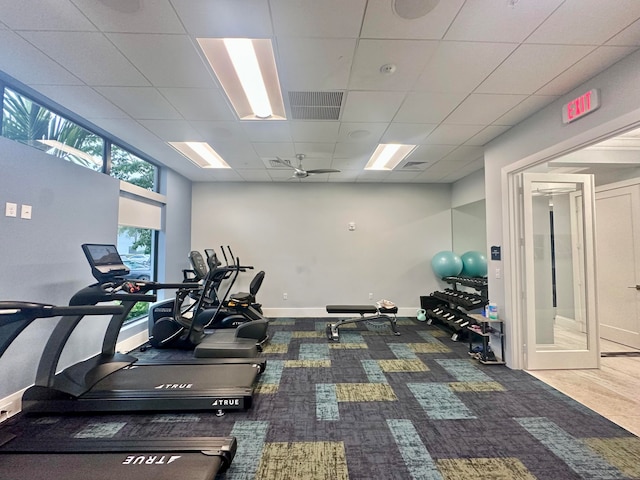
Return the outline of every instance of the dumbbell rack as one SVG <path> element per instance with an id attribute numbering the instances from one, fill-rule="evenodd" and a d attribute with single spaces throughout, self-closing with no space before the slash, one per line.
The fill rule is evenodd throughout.
<path id="1" fill-rule="evenodd" d="M 469 332 L 468 327 L 476 324 L 476 320 L 466 312 L 484 308 L 488 302 L 487 293 L 487 279 L 458 276 L 442 278 L 444 281 L 453 286 L 442 291 L 433 292 L 431 296 L 442 301 L 444 305 L 427 310 L 427 323 L 431 324 L 435 321 L 452 333 L 452 340 L 456 341 L 467 338 Z M 478 293 L 458 290 L 459 286 L 474 288 Z"/>

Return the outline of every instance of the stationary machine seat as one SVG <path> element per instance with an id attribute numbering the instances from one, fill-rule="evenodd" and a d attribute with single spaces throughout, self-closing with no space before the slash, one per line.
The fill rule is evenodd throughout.
<path id="1" fill-rule="evenodd" d="M 400 334 L 397 330 L 397 325 L 396 316 L 398 309 L 396 305 L 387 301 L 382 301 L 375 305 L 327 305 L 326 308 L 327 313 L 334 314 L 343 314 L 354 315 L 358 313 L 359 317 L 349 318 L 343 319 L 335 323 L 328 323 L 326 329 L 327 339 L 335 341 L 339 341 L 339 328 L 345 324 L 361 322 L 363 321 L 371 323 L 378 321 L 388 321 L 395 336 Z"/>

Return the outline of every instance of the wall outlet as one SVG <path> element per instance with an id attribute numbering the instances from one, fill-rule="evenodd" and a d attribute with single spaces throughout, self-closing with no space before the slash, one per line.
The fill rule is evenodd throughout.
<path id="1" fill-rule="evenodd" d="M 5 215 L 8 217 L 16 217 L 17 215 L 17 204 L 15 203 L 10 202 L 6 202 L 6 206 Z"/>
<path id="2" fill-rule="evenodd" d="M 369 293 L 369 300 L 373 300 L 373 293 Z"/>
<path id="3" fill-rule="evenodd" d="M 24 219 L 31 219 L 32 217 L 32 206 L 30 205 L 23 204 L 21 207 L 21 218 Z"/>
<path id="4" fill-rule="evenodd" d="M 283 300 L 287 300 L 288 299 L 288 295 L 285 291 L 283 294 Z"/>

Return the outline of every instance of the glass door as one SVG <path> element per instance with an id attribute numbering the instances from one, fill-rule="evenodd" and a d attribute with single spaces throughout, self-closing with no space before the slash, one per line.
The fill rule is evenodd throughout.
<path id="1" fill-rule="evenodd" d="M 568 174 L 522 173 L 523 195 L 523 230 L 525 329 L 525 368 L 530 370 L 541 369 L 599 368 L 599 354 L 596 309 L 594 238 L 594 190 L 592 175 Z"/>

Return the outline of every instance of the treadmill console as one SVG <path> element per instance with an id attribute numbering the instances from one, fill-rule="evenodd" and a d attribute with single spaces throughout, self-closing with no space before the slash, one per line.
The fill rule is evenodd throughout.
<path id="1" fill-rule="evenodd" d="M 91 267 L 93 276 L 101 283 L 114 279 L 116 277 L 123 277 L 131 272 L 124 264 L 119 254 L 115 245 L 107 244 L 83 244 L 82 248 Z"/>

